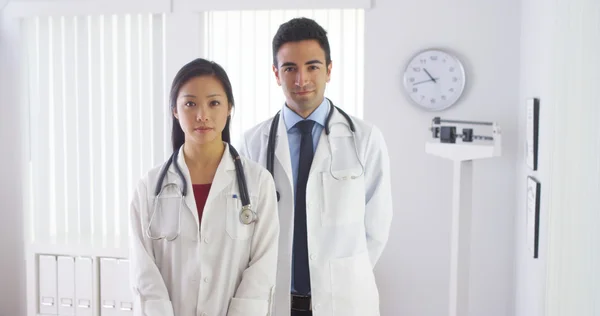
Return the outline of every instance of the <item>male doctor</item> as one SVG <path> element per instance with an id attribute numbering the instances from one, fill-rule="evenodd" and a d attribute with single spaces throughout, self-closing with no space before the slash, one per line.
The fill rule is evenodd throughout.
<path id="1" fill-rule="evenodd" d="M 354 117 L 347 117 L 324 96 L 326 84 L 330 79 L 332 65 L 328 40 L 325 30 L 312 19 L 296 18 L 281 25 L 273 39 L 273 69 L 277 82 L 282 88 L 286 101 L 279 114 L 245 132 L 242 148 L 243 154 L 269 168 L 269 138 L 273 144 L 272 168 L 279 200 L 280 235 L 277 280 L 273 316 L 353 316 L 379 316 L 379 296 L 373 269 L 387 243 L 392 215 L 389 159 L 386 144 L 380 131 L 373 125 Z"/>

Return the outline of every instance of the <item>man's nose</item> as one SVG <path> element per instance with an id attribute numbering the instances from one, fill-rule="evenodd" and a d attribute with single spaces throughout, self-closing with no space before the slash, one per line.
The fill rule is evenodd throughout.
<path id="1" fill-rule="evenodd" d="M 295 84 L 300 87 L 304 87 L 309 81 L 309 77 L 305 70 L 298 70 L 296 77 L 296 82 Z"/>

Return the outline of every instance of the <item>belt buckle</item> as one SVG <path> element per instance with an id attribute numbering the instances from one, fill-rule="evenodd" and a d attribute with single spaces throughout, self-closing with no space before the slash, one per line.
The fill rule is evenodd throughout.
<path id="1" fill-rule="evenodd" d="M 311 296 L 309 295 L 305 295 L 291 294 L 291 309 L 294 311 L 312 311 Z"/>

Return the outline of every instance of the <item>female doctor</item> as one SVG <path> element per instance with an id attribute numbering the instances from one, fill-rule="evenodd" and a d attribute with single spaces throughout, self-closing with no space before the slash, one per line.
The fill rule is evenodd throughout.
<path id="1" fill-rule="evenodd" d="M 172 141 L 174 154 L 168 162 L 150 170 L 139 183 L 131 204 L 130 225 L 132 232 L 130 247 L 130 263 L 131 285 L 135 294 L 134 314 L 149 316 L 205 316 L 270 315 L 276 277 L 278 236 L 279 232 L 275 187 L 271 175 L 262 167 L 238 155 L 229 143 L 230 114 L 234 103 L 231 84 L 225 71 L 218 64 L 202 59 L 196 59 L 184 66 L 175 76 L 170 93 L 170 107 L 173 118 Z"/>

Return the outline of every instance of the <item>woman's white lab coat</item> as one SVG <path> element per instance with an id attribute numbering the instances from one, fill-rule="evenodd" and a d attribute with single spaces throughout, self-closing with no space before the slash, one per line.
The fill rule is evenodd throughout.
<path id="1" fill-rule="evenodd" d="M 242 157 L 247 184 L 253 209 L 258 215 L 258 221 L 247 226 L 239 220 L 241 203 L 234 162 L 226 145 L 222 159 L 217 169 L 205 206 L 200 227 L 198 227 L 198 215 L 190 175 L 181 149 L 177 162 L 186 179 L 188 191 L 181 205 L 181 218 L 179 227 L 178 208 L 181 200 L 178 193 L 183 187 L 173 163 L 169 168 L 162 186 L 162 194 L 158 201 L 162 208 L 158 209 L 150 229 L 151 236 L 174 237 L 180 229 L 179 235 L 174 241 L 150 239 L 146 234 L 155 199 L 155 190 L 162 165 L 155 167 L 140 181 L 131 204 L 130 223 L 132 232 L 130 248 L 130 266 L 131 282 L 135 297 L 134 314 L 149 316 L 235 316 L 270 315 L 276 280 L 277 249 L 279 229 L 275 190 L 271 175 L 261 166 Z M 177 186 L 165 185 L 176 182 Z"/>
<path id="2" fill-rule="evenodd" d="M 392 217 L 392 207 L 389 158 L 382 134 L 376 127 L 356 118 L 352 118 L 357 132 L 353 135 L 345 119 L 339 112 L 335 110 L 330 121 L 331 134 L 327 136 L 323 130 L 312 163 L 307 185 L 306 205 L 310 278 L 313 316 L 379 316 L 379 294 L 373 270 L 388 240 Z M 274 167 L 276 186 L 281 195 L 279 210 L 281 233 L 279 245 L 279 257 L 277 287 L 275 298 L 274 316 L 289 316 L 294 213 L 294 194 L 291 161 L 286 127 L 281 118 L 278 125 Z M 266 167 L 267 146 L 272 118 L 260 124 L 246 133 L 241 149 L 244 155 Z"/>

